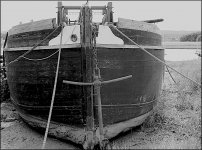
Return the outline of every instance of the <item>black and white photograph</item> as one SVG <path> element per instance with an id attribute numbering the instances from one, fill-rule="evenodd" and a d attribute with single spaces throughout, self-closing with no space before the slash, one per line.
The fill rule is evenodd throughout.
<path id="1" fill-rule="evenodd" d="M 201 149 L 201 1 L 87 1 L 12 1 L 1 0 L 1 87 L 1 149 L 73 149 L 82 150 L 153 149 Z"/>

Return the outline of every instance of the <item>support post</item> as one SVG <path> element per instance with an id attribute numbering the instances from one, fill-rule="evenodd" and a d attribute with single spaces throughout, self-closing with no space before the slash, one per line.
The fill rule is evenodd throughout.
<path id="1" fill-rule="evenodd" d="M 58 1 L 58 13 L 57 11 L 58 15 L 57 19 L 59 20 L 57 20 L 58 26 L 62 23 L 63 16 L 62 7 L 62 2 L 60 1 Z"/>
<path id="2" fill-rule="evenodd" d="M 103 10 L 103 12 L 104 16 L 102 20 L 102 24 L 105 24 L 107 22 L 113 22 L 113 15 L 112 6 L 112 2 L 108 2 L 106 9 Z"/>
<path id="3" fill-rule="evenodd" d="M 107 7 L 107 20 L 105 21 L 109 22 L 113 22 L 113 15 L 112 6 L 112 2 L 108 2 Z"/>

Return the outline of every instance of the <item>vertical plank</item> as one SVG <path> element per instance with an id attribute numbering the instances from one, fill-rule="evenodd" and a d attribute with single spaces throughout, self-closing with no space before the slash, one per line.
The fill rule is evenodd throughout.
<path id="1" fill-rule="evenodd" d="M 91 9 L 87 6 L 86 6 L 81 9 L 81 36 L 82 54 L 82 58 L 83 66 L 82 64 L 83 76 L 83 82 L 93 82 L 93 76 L 92 78 L 93 73 L 92 64 L 92 31 L 90 23 L 93 21 L 91 19 L 92 13 Z M 87 130 L 91 130 L 92 131 L 94 127 L 94 123 L 93 104 L 93 98 L 92 94 L 93 90 L 92 88 L 94 88 L 89 86 L 85 86 L 83 87 L 84 93 L 82 94 L 84 94 L 86 106 L 86 113 L 87 117 L 86 120 L 86 124 Z"/>
<path id="2" fill-rule="evenodd" d="M 113 17 L 112 6 L 112 2 L 108 2 L 107 7 L 107 22 L 113 22 Z"/>

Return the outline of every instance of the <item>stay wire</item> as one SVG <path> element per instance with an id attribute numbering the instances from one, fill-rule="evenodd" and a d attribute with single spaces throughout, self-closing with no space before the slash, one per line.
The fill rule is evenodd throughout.
<path id="1" fill-rule="evenodd" d="M 167 66 L 166 67 L 166 68 L 170 76 L 175 84 L 177 84 L 177 83 L 174 79 L 169 70 Z"/>
<path id="2" fill-rule="evenodd" d="M 118 29 L 112 24 L 109 24 L 107 25 L 112 27 L 122 35 L 138 47 L 143 51 L 148 54 L 152 57 L 157 60 L 163 64 L 176 72 L 185 78 L 191 81 L 196 84 L 201 88 L 201 84 L 195 81 L 184 75 L 178 71 L 168 65 L 163 61 L 152 54 L 146 50 L 138 44 L 131 39 Z"/>

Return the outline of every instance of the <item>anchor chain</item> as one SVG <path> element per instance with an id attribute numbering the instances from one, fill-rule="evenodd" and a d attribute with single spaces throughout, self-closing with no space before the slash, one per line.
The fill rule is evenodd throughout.
<path id="1" fill-rule="evenodd" d="M 101 80 L 100 70 L 98 66 L 98 60 L 97 55 L 98 53 L 96 45 L 96 37 L 98 34 L 98 28 L 95 23 L 93 26 L 92 24 L 92 35 L 93 51 L 93 66 L 94 70 L 93 71 L 94 85 L 94 89 L 95 101 L 97 101 L 98 105 L 98 113 L 99 127 L 99 131 L 100 135 L 99 144 L 100 148 L 102 149 L 105 145 L 103 141 L 104 141 L 103 124 L 102 109 L 101 96 L 100 91 L 101 83 L 100 78 Z"/>
<path id="2" fill-rule="evenodd" d="M 99 79 L 101 78 L 100 73 L 100 69 L 98 67 L 97 51 L 96 42 L 96 38 L 98 34 L 98 27 L 96 24 L 92 25 L 92 36 L 93 50 L 93 65 L 94 71 L 93 72 L 94 80 L 97 75 Z"/>

